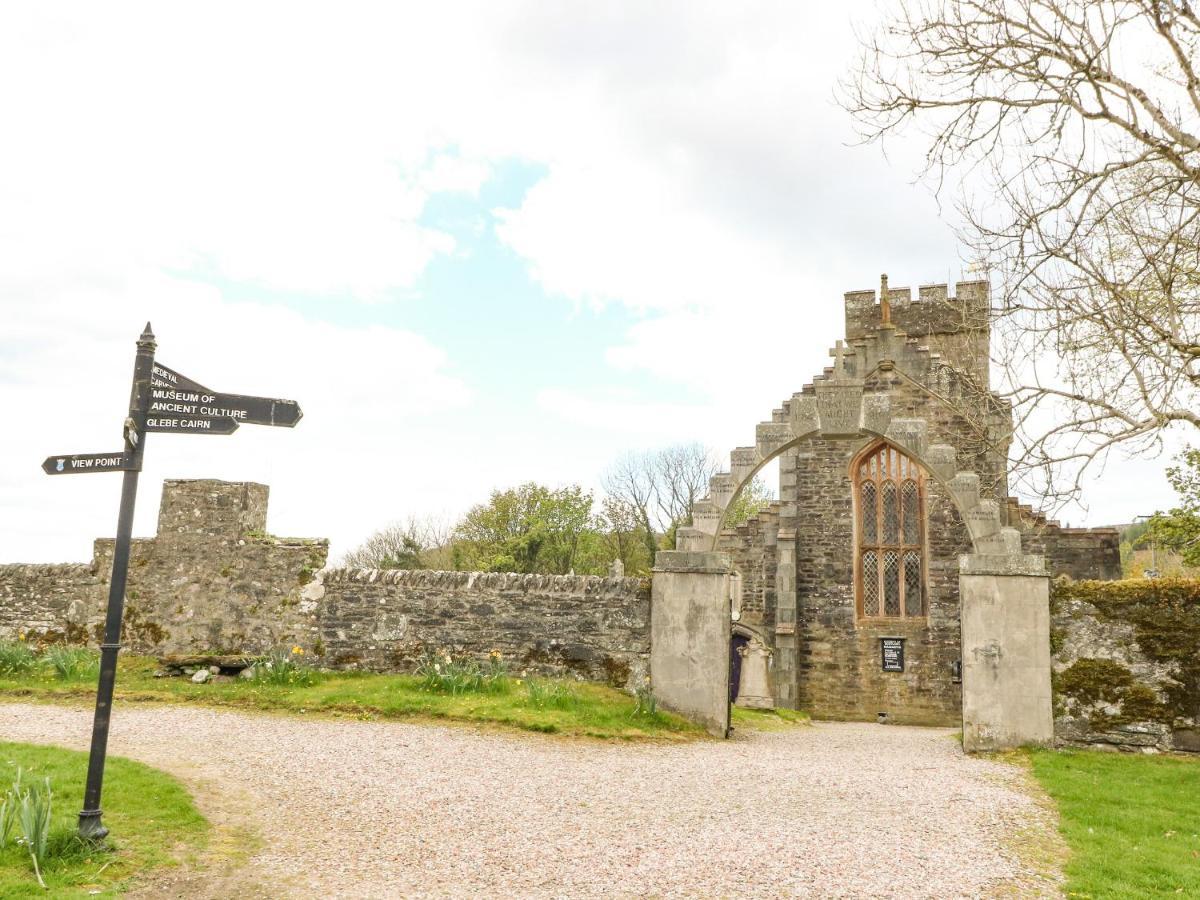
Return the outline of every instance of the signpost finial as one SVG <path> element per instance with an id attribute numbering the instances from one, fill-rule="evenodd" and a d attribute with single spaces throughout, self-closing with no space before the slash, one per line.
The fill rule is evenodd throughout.
<path id="1" fill-rule="evenodd" d="M 152 348 L 156 346 L 156 341 L 151 326 L 151 324 L 148 320 L 143 331 L 137 342 L 139 347 L 144 347 L 148 346 Z"/>

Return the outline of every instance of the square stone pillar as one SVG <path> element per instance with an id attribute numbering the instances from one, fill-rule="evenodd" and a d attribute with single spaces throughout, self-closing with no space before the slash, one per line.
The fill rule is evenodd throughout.
<path id="1" fill-rule="evenodd" d="M 729 685 L 731 630 L 731 587 L 732 567 L 729 555 L 724 553 L 688 551 L 660 551 L 656 555 L 651 594 L 651 642 L 650 661 L 651 687 L 655 697 L 664 707 L 704 726 L 712 735 L 728 737 L 730 722 Z"/>
<path id="2" fill-rule="evenodd" d="M 960 602 L 962 645 L 963 745 L 967 752 L 1008 749 L 1029 744 L 1049 744 L 1053 739 L 1053 725 L 1049 628 L 1049 579 L 1042 556 L 969 554 L 960 557 Z"/>
<path id="3" fill-rule="evenodd" d="M 204 537 L 237 540 L 248 532 L 265 532 L 269 491 L 268 485 L 248 482 L 228 482 L 210 479 L 181 480 L 164 480 L 158 519 L 158 537 L 164 539 Z"/>

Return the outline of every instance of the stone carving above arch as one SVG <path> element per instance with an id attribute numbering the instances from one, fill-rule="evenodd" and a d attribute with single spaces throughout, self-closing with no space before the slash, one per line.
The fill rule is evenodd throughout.
<path id="1" fill-rule="evenodd" d="M 683 550 L 714 550 L 728 508 L 765 465 L 809 438 L 849 439 L 879 437 L 889 442 L 925 467 L 930 476 L 947 490 L 968 529 L 975 553 L 1009 556 L 1022 554 L 1020 532 L 1002 525 L 998 503 L 980 498 L 978 474 L 958 469 L 956 448 L 945 444 L 929 444 L 929 425 L 922 419 L 892 417 L 890 396 L 883 392 L 866 393 L 864 381 L 848 372 L 847 356 L 854 357 L 856 350 L 847 350 L 840 340 L 832 353 L 836 362 L 809 388 L 785 401 L 769 420 L 757 424 L 754 447 L 740 447 L 731 452 L 729 469 L 712 477 L 708 495 L 693 506 L 693 526 L 678 530 L 677 548 Z M 879 348 L 861 360 L 877 363 L 882 358 Z M 896 332 L 889 340 L 907 346 L 904 334 Z"/>

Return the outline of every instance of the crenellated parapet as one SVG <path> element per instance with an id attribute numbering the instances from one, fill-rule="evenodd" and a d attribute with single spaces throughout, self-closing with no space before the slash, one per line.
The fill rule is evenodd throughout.
<path id="1" fill-rule="evenodd" d="M 905 334 L 907 339 L 937 355 L 956 368 L 969 375 L 975 383 L 985 388 L 988 384 L 990 325 L 991 316 L 989 287 L 987 281 L 962 281 L 957 283 L 951 295 L 948 284 L 932 284 L 919 287 L 915 299 L 911 289 L 906 287 L 890 288 L 885 274 L 879 291 L 867 290 L 847 292 L 844 296 L 846 340 L 853 346 L 894 329 Z"/>

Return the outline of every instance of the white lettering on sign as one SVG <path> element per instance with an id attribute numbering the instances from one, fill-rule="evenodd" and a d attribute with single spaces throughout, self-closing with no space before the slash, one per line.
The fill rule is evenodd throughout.
<path id="1" fill-rule="evenodd" d="M 71 470 L 83 470 L 95 468 L 100 469 L 106 468 L 121 467 L 124 463 L 124 459 L 123 455 L 114 455 L 116 456 L 86 458 L 80 459 L 69 459 L 69 466 Z"/>
<path id="2" fill-rule="evenodd" d="M 200 408 L 198 405 L 154 401 L 151 405 L 150 411 L 158 413 L 172 413 L 188 415 L 196 415 Z"/>
<path id="3" fill-rule="evenodd" d="M 168 372 L 157 365 L 153 367 L 153 375 L 158 378 L 171 384 L 178 384 L 177 378 L 174 373 Z"/>
<path id="4" fill-rule="evenodd" d="M 217 401 L 217 397 L 210 394 L 171 390 L 153 389 L 150 412 L 225 417 L 241 420 L 247 419 L 248 411 L 242 408 L 229 408 L 207 405 Z"/>
<path id="5" fill-rule="evenodd" d="M 216 398 L 210 394 L 172 390 L 152 389 L 152 399 L 156 400 L 177 401 L 192 403 L 212 403 Z"/>
<path id="6" fill-rule="evenodd" d="M 173 428 L 197 430 L 209 430 L 213 427 L 211 420 L 203 419 L 150 418 L 147 418 L 147 426 L 157 428 Z"/>
<path id="7" fill-rule="evenodd" d="M 200 406 L 200 414 L 209 416 L 226 417 L 237 419 L 244 419 L 247 415 L 247 411 L 243 409 L 232 409 Z"/>

